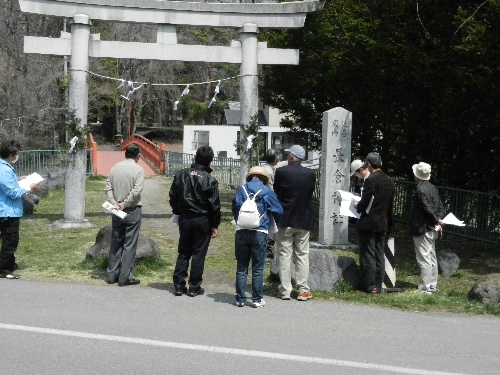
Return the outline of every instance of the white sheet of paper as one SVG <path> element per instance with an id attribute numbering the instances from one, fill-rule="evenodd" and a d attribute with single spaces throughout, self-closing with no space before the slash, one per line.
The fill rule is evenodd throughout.
<path id="1" fill-rule="evenodd" d="M 337 190 L 341 198 L 341 205 L 339 214 L 343 216 L 348 216 L 352 217 L 359 218 L 360 215 L 353 206 L 360 201 L 361 197 L 355 195 L 349 192 L 341 190 Z"/>
<path id="2" fill-rule="evenodd" d="M 456 216 L 452 213 L 449 213 L 443 220 L 444 223 L 446 224 L 458 226 L 465 226 L 466 224 L 462 221 L 455 217 Z"/>
<path id="3" fill-rule="evenodd" d="M 39 183 L 40 182 L 44 180 L 38 173 L 34 172 L 25 178 L 19 181 L 18 182 L 20 187 L 26 189 L 24 190 L 30 191 L 30 185 Z"/>
<path id="4" fill-rule="evenodd" d="M 127 213 L 123 211 L 119 210 L 117 210 L 114 206 L 114 205 L 107 201 L 103 203 L 102 207 L 113 214 L 123 219 L 127 216 Z"/>

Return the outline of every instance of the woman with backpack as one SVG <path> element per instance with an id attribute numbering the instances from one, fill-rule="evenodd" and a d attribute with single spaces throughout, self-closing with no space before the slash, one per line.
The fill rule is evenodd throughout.
<path id="1" fill-rule="evenodd" d="M 269 177 L 264 168 L 257 166 L 251 168 L 246 177 L 247 183 L 238 189 L 232 203 L 232 212 L 236 224 L 235 243 L 235 255 L 237 260 L 236 281 L 236 303 L 237 307 L 243 307 L 247 301 L 245 293 L 250 259 L 252 263 L 252 301 L 251 306 L 255 308 L 263 307 L 265 303 L 263 296 L 263 273 L 265 262 L 270 220 L 270 214 L 274 217 L 275 221 L 279 221 L 283 213 L 283 209 L 273 190 L 266 186 Z"/>

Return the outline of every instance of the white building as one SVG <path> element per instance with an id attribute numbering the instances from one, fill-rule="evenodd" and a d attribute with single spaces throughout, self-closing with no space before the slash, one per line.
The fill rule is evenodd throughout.
<path id="1" fill-rule="evenodd" d="M 241 116 L 238 102 L 231 102 L 229 106 L 231 108 L 225 110 L 223 125 L 184 125 L 183 144 L 183 153 L 194 154 L 197 148 L 203 145 L 209 145 L 213 148 L 215 156 L 220 157 L 240 158 L 236 150 L 236 144 L 239 138 Z M 283 117 L 276 108 L 260 105 L 259 114 L 259 123 L 260 127 L 259 136 L 265 140 L 263 152 L 270 148 L 274 148 L 282 152 L 282 160 L 287 159 L 284 150 L 299 142 L 295 142 L 294 134 L 288 133 L 288 129 L 279 127 L 280 121 Z M 308 160 L 316 159 L 312 164 L 318 164 L 318 152 L 308 152 L 307 145 L 302 145 L 306 150 Z"/>

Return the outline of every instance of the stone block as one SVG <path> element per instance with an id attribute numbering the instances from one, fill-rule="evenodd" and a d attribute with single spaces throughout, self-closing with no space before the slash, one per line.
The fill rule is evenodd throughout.
<path id="1" fill-rule="evenodd" d="M 332 291 L 336 290 L 340 281 L 343 280 L 351 284 L 356 285 L 359 280 L 359 269 L 354 259 L 349 257 L 338 257 L 330 249 L 317 249 L 311 248 L 309 255 L 309 273 L 308 284 L 311 290 Z M 271 275 L 279 279 L 279 267 L 278 256 L 276 256 L 270 261 Z M 292 279 L 295 279 L 295 268 L 292 259 L 291 272 Z"/>
<path id="2" fill-rule="evenodd" d="M 111 240 L 112 227 L 109 225 L 100 229 L 96 236 L 96 240 L 95 244 L 91 246 L 86 255 L 86 259 L 91 260 L 106 257 L 108 257 Z M 160 254 L 159 247 L 157 243 L 149 238 L 139 234 L 137 249 L 135 258 L 135 262 L 148 258 L 159 258 Z"/>
<path id="3" fill-rule="evenodd" d="M 469 292 L 468 298 L 474 300 L 478 300 L 484 303 L 495 303 L 500 302 L 500 273 L 496 273 L 494 274 L 489 274 L 485 276 L 480 280 L 478 280 Z"/>
<path id="4" fill-rule="evenodd" d="M 449 277 L 455 274 L 459 267 L 460 261 L 459 257 L 451 250 L 445 249 L 437 252 L 436 254 L 439 270 L 442 276 Z"/>
<path id="5" fill-rule="evenodd" d="M 39 202 L 39 197 L 36 195 L 29 192 L 22 196 L 23 210 L 23 211 L 25 215 L 32 214 L 34 213 L 34 209 L 35 207 Z"/>

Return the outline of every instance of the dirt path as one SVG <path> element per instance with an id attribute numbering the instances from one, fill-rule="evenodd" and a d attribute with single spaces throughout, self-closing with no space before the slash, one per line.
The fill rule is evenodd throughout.
<path id="1" fill-rule="evenodd" d="M 178 226 L 170 222 L 172 211 L 168 201 L 168 191 L 173 179 L 162 176 L 146 178 L 142 196 L 143 208 L 143 216 L 141 226 L 141 230 L 151 230 L 162 234 L 162 236 L 175 241 L 176 245 L 179 237 Z M 205 268 L 203 286 L 207 292 L 214 293 L 221 293 L 234 294 L 234 279 L 232 279 L 214 269 Z M 214 250 L 209 248 L 208 255 Z"/>

